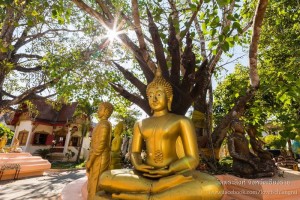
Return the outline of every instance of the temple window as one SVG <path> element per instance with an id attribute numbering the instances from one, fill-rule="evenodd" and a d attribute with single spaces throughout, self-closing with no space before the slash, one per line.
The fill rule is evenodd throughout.
<path id="1" fill-rule="evenodd" d="M 33 143 L 35 145 L 46 145 L 48 135 L 49 137 L 50 135 L 50 134 L 46 132 L 37 132 L 34 134 L 34 138 Z"/>
<path id="2" fill-rule="evenodd" d="M 60 135 L 55 135 L 56 146 L 64 146 L 65 142 L 65 138 L 67 137 Z"/>
<path id="3" fill-rule="evenodd" d="M 72 137 L 70 140 L 69 146 L 73 146 L 78 147 L 80 146 L 80 138 L 78 137 Z"/>

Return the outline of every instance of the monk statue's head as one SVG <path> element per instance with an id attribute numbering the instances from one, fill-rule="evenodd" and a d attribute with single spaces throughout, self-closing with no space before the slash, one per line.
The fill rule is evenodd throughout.
<path id="1" fill-rule="evenodd" d="M 113 105 L 111 103 L 107 102 L 103 102 L 99 104 L 98 110 L 98 114 L 99 118 L 109 118 L 113 111 Z"/>
<path id="2" fill-rule="evenodd" d="M 160 67 L 158 67 L 156 71 L 155 76 L 152 82 L 148 84 L 146 92 L 147 94 L 148 99 L 149 99 L 151 91 L 152 90 L 158 90 L 156 89 L 162 87 L 165 94 L 167 99 L 167 106 L 169 111 L 171 111 L 171 107 L 173 98 L 173 90 L 171 84 L 163 78 L 162 73 Z"/>
<path id="3" fill-rule="evenodd" d="M 120 136 L 124 129 L 124 122 L 119 122 L 115 127 L 114 131 L 114 135 L 116 136 Z"/>

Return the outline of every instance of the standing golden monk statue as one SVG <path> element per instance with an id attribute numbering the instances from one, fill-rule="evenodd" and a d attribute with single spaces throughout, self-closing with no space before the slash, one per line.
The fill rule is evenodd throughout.
<path id="1" fill-rule="evenodd" d="M 161 75 L 160 70 L 157 70 L 154 80 L 147 87 L 147 93 L 149 104 L 153 112 L 152 116 L 138 122 L 134 125 L 134 131 L 133 135 L 131 161 L 135 169 L 133 170 L 124 169 L 118 170 L 109 170 L 103 173 L 100 178 L 100 185 L 101 189 L 108 193 L 112 194 L 112 198 L 123 199 L 156 199 L 163 200 L 170 199 L 174 200 L 179 199 L 183 200 L 208 199 L 212 200 L 221 198 L 223 190 L 222 186 L 216 178 L 207 174 L 194 170 L 197 166 L 199 162 L 198 150 L 195 131 L 193 124 L 189 119 L 183 116 L 169 113 L 171 106 L 173 95 L 172 87 Z M 142 147 L 143 140 L 146 144 L 146 158 L 144 162 L 141 157 Z M 102 193 L 97 193 L 100 195 L 94 199 L 103 199 Z"/>
<path id="2" fill-rule="evenodd" d="M 114 130 L 114 139 L 112 140 L 111 153 L 111 160 L 110 169 L 118 169 L 122 168 L 121 165 L 121 151 L 122 139 L 121 134 L 122 134 L 124 129 L 124 125 L 123 122 L 119 122 L 116 126 Z"/>
<path id="3" fill-rule="evenodd" d="M 110 160 L 111 138 L 111 123 L 107 120 L 111 115 L 113 111 L 113 105 L 107 102 L 104 102 L 99 105 L 98 112 L 98 116 L 100 120 L 99 122 L 93 131 L 92 135 L 91 146 L 90 154 L 86 164 L 86 169 L 88 177 L 88 200 L 94 199 L 95 194 L 99 189 L 99 177 L 104 171 L 109 169 Z"/>

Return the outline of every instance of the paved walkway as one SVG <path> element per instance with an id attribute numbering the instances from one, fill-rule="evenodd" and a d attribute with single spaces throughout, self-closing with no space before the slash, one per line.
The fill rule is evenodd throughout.
<path id="1" fill-rule="evenodd" d="M 48 171 L 44 176 L 29 178 L 22 179 L 16 180 L 0 181 L 0 200 L 30 200 L 32 199 L 37 200 L 56 200 L 60 199 L 60 194 L 63 189 L 65 185 L 77 179 L 81 178 L 85 176 L 85 170 L 77 170 L 73 171 L 58 172 Z"/>

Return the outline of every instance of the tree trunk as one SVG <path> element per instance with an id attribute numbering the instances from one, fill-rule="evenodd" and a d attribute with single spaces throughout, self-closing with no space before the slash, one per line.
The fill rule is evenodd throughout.
<path id="1" fill-rule="evenodd" d="M 87 130 L 87 126 L 88 122 L 85 121 L 82 125 L 81 136 L 80 147 L 78 151 L 78 156 L 77 154 L 76 162 L 79 163 L 80 159 L 80 155 L 82 150 L 84 137 L 86 136 Z"/>
<path id="2" fill-rule="evenodd" d="M 259 38 L 261 30 L 263 18 L 268 4 L 268 0 L 260 0 L 258 3 L 254 19 L 253 28 L 252 39 L 250 44 L 249 57 L 250 71 L 249 76 L 251 85 L 244 96 L 241 96 L 235 104 L 233 108 L 224 117 L 220 123 L 215 129 L 212 134 L 212 139 L 214 147 L 220 148 L 223 141 L 227 134 L 227 130 L 230 123 L 234 118 L 238 118 L 242 116 L 247 108 L 247 103 L 254 97 L 257 90 L 259 86 L 259 76 L 257 72 L 257 54 Z"/>

